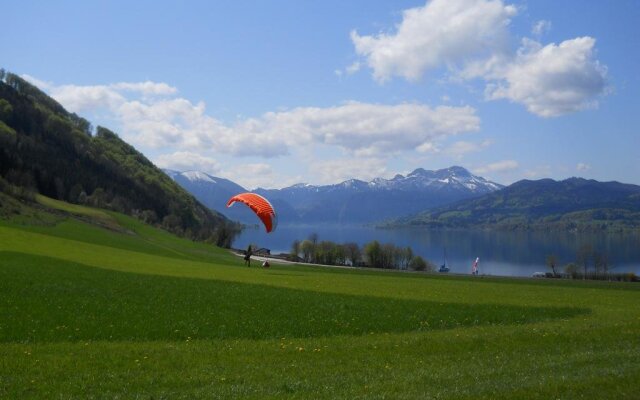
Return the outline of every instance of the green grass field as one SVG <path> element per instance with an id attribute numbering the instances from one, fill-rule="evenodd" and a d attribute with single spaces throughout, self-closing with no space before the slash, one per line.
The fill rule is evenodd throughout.
<path id="1" fill-rule="evenodd" d="M 52 202 L 45 198 L 38 202 L 59 211 L 39 221 L 18 216 L 0 221 L 0 398 L 135 398 L 154 399 L 195 398 L 496 399 L 640 399 L 640 288 L 639 284 L 439 276 L 276 265 L 269 269 L 243 267 L 242 260 L 224 250 L 178 238 L 119 214 Z"/>

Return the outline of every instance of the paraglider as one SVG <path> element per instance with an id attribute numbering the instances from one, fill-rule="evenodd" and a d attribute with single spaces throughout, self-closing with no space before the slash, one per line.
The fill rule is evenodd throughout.
<path id="1" fill-rule="evenodd" d="M 273 207 L 267 199 L 255 193 L 241 193 L 230 198 L 227 203 L 227 207 L 230 207 L 237 202 L 240 202 L 245 204 L 257 215 L 264 225 L 267 233 L 273 232 L 277 226 L 277 216 Z"/>

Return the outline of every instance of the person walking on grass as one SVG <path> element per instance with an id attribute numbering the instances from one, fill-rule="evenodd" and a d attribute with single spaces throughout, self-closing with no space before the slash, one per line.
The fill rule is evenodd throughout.
<path id="1" fill-rule="evenodd" d="M 252 250 L 251 245 L 249 245 L 246 251 L 244 259 L 245 261 L 245 265 L 248 267 L 250 267 L 251 262 Z"/>

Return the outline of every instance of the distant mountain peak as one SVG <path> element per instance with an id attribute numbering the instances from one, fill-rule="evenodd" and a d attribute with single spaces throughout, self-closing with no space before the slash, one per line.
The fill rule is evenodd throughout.
<path id="1" fill-rule="evenodd" d="M 432 207 L 486 194 L 502 188 L 501 185 L 473 175 L 462 167 L 453 166 L 435 171 L 418 168 L 408 175 L 397 174 L 392 178 L 377 177 L 367 182 L 359 179 L 350 179 L 331 185 L 314 185 L 307 183 L 300 183 L 280 189 L 268 189 L 258 188 L 253 191 L 264 196 L 280 209 L 282 221 L 337 223 L 354 222 L 372 222 L 419 212 Z M 172 171 L 165 172 L 208 205 L 231 217 L 242 218 L 240 214 L 232 214 L 235 210 L 225 209 L 226 200 L 232 195 L 243 189 L 227 180 L 196 171 L 189 171 L 176 174 Z"/>
<path id="2" fill-rule="evenodd" d="M 197 182 L 198 181 L 203 182 L 216 183 L 216 179 L 210 175 L 206 173 L 199 171 L 194 171 L 186 171 L 181 173 L 182 176 L 193 182 Z"/>
<path id="3" fill-rule="evenodd" d="M 453 175 L 457 176 L 466 177 L 472 176 L 472 175 L 468 170 L 463 167 L 459 166 L 453 166 L 446 169 L 446 171 L 448 171 Z"/>
<path id="4" fill-rule="evenodd" d="M 297 183 L 291 186 L 290 187 L 290 188 L 294 188 L 298 189 L 314 187 L 314 185 L 308 183 L 302 182 L 298 183 Z"/>
<path id="5" fill-rule="evenodd" d="M 423 168 L 418 168 L 411 172 L 407 177 L 436 177 L 440 178 L 447 177 L 469 177 L 473 176 L 468 170 L 463 167 L 459 166 L 452 166 L 452 167 L 436 170 L 434 171 L 430 170 L 426 170 Z"/>
<path id="6" fill-rule="evenodd" d="M 427 174 L 429 172 L 422 168 L 417 168 L 409 174 L 408 173 L 407 177 L 416 176 L 423 176 Z"/>

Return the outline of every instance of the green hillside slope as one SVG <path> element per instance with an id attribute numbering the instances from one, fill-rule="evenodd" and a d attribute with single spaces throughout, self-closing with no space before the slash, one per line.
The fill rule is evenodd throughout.
<path id="1" fill-rule="evenodd" d="M 629 283 L 524 280 L 380 272 L 274 265 L 270 269 L 244 267 L 241 259 L 219 248 L 180 238 L 122 214 L 39 198 L 48 208 L 19 203 L 24 212 L 0 220 L 0 399 L 81 398 L 262 399 L 275 398 L 534 399 L 635 399 L 640 389 L 640 308 L 640 285 Z"/>
<path id="2" fill-rule="evenodd" d="M 206 208 L 150 162 L 147 158 L 106 128 L 98 127 L 93 136 L 91 126 L 88 121 L 67 111 L 54 100 L 35 87 L 16 75 L 2 71 L 0 75 L 0 189 L 7 193 L 29 199 L 29 192 L 37 192 L 55 199 L 119 211 L 186 237 L 201 240 L 213 240 L 221 244 L 229 244 L 226 235 L 226 219 L 221 215 Z"/>

